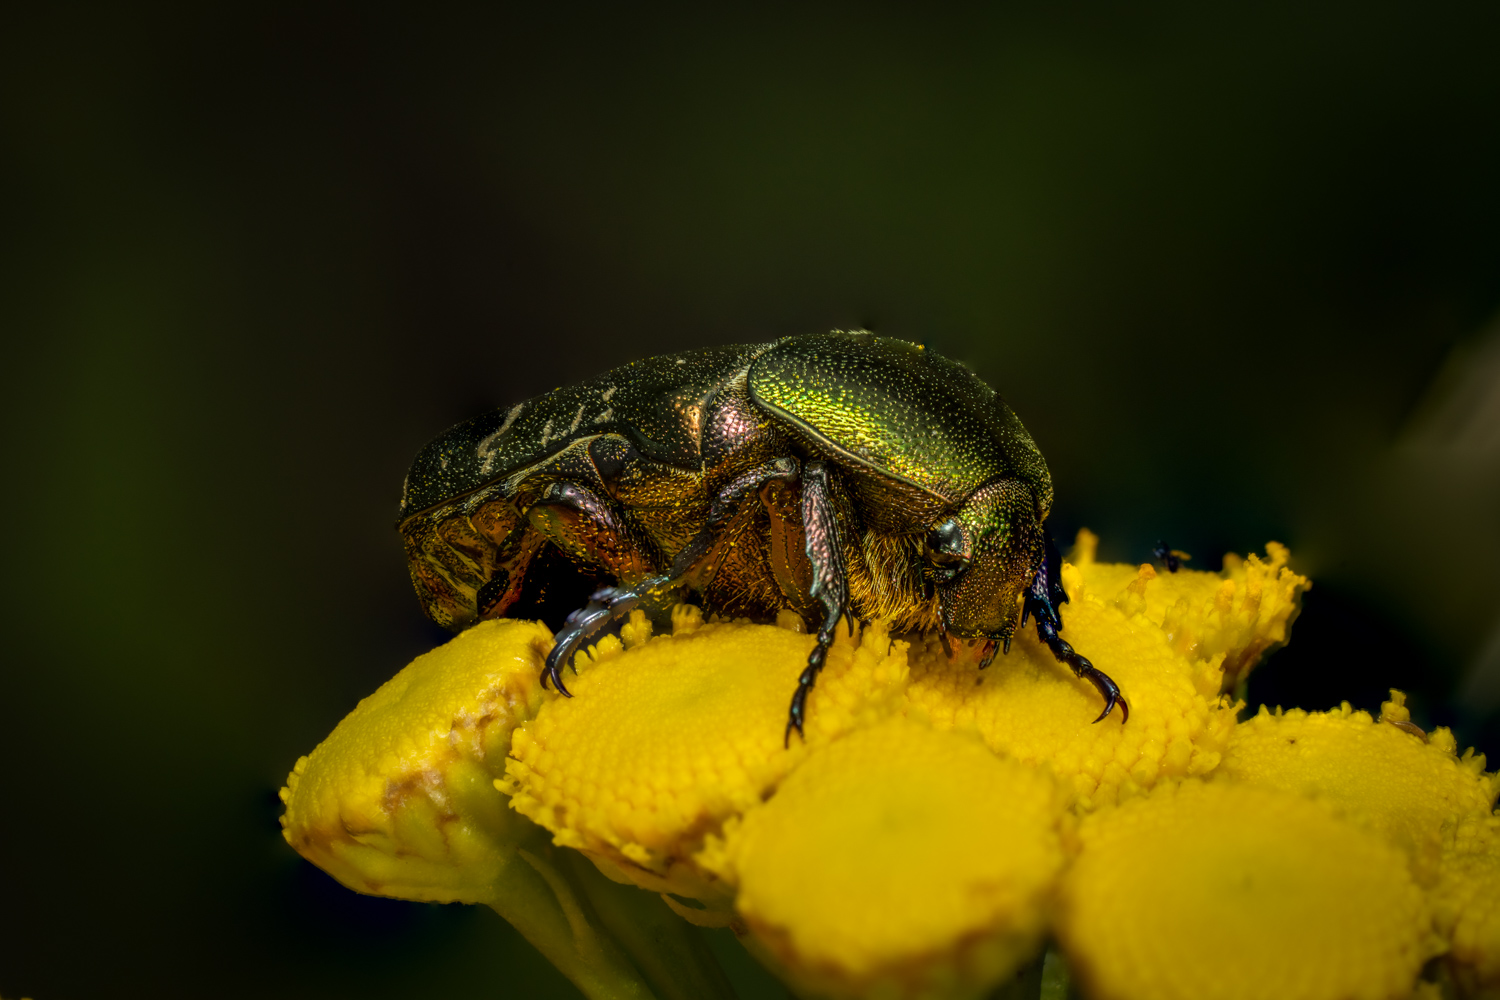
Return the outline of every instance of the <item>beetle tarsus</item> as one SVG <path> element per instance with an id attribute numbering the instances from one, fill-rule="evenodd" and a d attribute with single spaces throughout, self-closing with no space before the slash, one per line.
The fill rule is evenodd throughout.
<path id="1" fill-rule="evenodd" d="M 788 721 L 784 737 L 784 747 L 789 748 L 793 730 L 805 740 L 804 727 L 806 698 L 814 686 L 816 679 L 826 660 L 826 648 L 820 645 L 814 649 L 807 666 L 799 678 L 799 684 L 791 700 Z"/>
<path id="2" fill-rule="evenodd" d="M 978 665 L 978 670 L 983 670 L 987 668 L 995 658 L 998 644 L 995 639 L 990 639 L 985 642 L 982 648 L 980 659 Z"/>
<path id="3" fill-rule="evenodd" d="M 770 461 L 740 476 L 723 489 L 715 499 L 710 515 L 705 524 L 674 560 L 670 574 L 651 577 L 630 588 L 604 587 L 594 592 L 586 606 L 569 614 L 562 629 L 558 633 L 542 675 L 543 685 L 550 681 L 560 693 L 571 696 L 561 681 L 561 672 L 583 646 L 641 605 L 654 604 L 685 585 L 704 586 L 712 577 L 722 556 L 716 549 L 727 525 L 743 508 L 744 501 L 772 479 L 788 480 L 797 477 L 798 465 L 796 458 L 785 457 Z"/>
<path id="4" fill-rule="evenodd" d="M 542 675 L 543 686 L 550 680 L 559 693 L 571 697 L 561 678 L 562 669 L 572 663 L 573 657 L 587 642 L 600 634 L 615 621 L 626 616 L 637 607 L 661 584 L 668 581 L 660 577 L 647 581 L 635 589 L 607 587 L 594 592 L 586 606 L 569 614 L 562 629 L 557 634 L 554 647 L 548 656 Z"/>
<path id="5" fill-rule="evenodd" d="M 1094 721 L 1099 722 L 1108 717 L 1118 703 L 1121 710 L 1123 723 L 1128 720 L 1129 706 L 1116 683 L 1058 635 L 1063 626 L 1056 605 L 1068 600 L 1060 582 L 1060 555 L 1048 536 L 1045 553 L 1031 586 L 1025 594 L 1021 621 L 1024 626 L 1028 612 L 1034 616 L 1039 637 L 1058 661 L 1067 665 L 1079 678 L 1089 680 L 1105 700 L 1104 710 Z"/>

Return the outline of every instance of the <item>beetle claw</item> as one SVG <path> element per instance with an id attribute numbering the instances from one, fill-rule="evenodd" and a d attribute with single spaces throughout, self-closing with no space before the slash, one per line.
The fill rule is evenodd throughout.
<path id="1" fill-rule="evenodd" d="M 1121 708 L 1121 723 L 1128 721 L 1129 707 L 1118 686 L 1109 676 L 1096 668 L 1088 659 L 1077 653 L 1069 643 L 1057 635 L 1063 624 L 1050 599 L 1052 589 L 1045 569 L 1039 571 L 1031 589 L 1026 595 L 1023 607 L 1023 623 L 1027 609 L 1035 616 L 1038 635 L 1057 660 L 1069 666 L 1078 678 L 1090 680 L 1105 701 L 1104 711 L 1093 721 L 1099 722 L 1108 717 L 1117 704 Z"/>
<path id="2" fill-rule="evenodd" d="M 988 639 L 982 648 L 981 657 L 978 665 L 978 669 L 983 670 L 989 666 L 995 657 L 997 649 L 997 642 L 993 639 Z"/>
<path id="3" fill-rule="evenodd" d="M 653 584 L 660 581 L 645 582 L 637 591 L 607 586 L 592 593 L 587 605 L 570 613 L 555 638 L 555 644 L 548 656 L 541 677 L 542 685 L 546 686 L 549 680 L 559 693 L 571 697 L 561 678 L 563 667 L 572 665 L 573 657 L 588 642 L 603 632 L 614 621 L 627 615 L 643 601 Z"/>
<path id="4" fill-rule="evenodd" d="M 541 682 L 544 689 L 547 685 L 549 678 L 557 691 L 565 697 L 573 697 L 562 682 L 561 671 L 557 665 L 549 663 L 544 669 L 541 676 Z"/>
<path id="5" fill-rule="evenodd" d="M 1105 707 L 1094 721 L 1095 725 L 1108 717 L 1117 703 L 1121 710 L 1122 715 L 1121 719 L 1122 723 L 1128 722 L 1129 710 L 1128 704 L 1113 681 L 1105 675 L 1096 671 L 1087 678 L 1093 682 L 1105 700 Z"/>

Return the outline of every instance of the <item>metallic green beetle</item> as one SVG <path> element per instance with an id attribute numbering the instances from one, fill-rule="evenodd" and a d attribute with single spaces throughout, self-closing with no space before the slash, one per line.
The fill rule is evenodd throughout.
<path id="1" fill-rule="evenodd" d="M 999 396 L 967 369 L 917 345 L 856 330 L 723 347 L 647 359 L 456 426 L 420 451 L 405 482 L 399 517 L 413 583 L 428 617 L 455 631 L 514 608 L 528 583 L 565 561 L 601 586 L 563 624 L 543 675 L 566 695 L 560 671 L 577 651 L 639 605 L 659 609 L 687 590 L 712 612 L 765 619 L 792 608 L 817 629 L 817 642 L 791 701 L 786 737 L 802 730 L 806 703 L 841 617 L 890 620 L 896 631 L 928 631 L 986 642 L 980 668 L 1034 615 L 1041 640 L 1105 699 L 1100 721 L 1118 704 L 1128 719 L 1128 706 L 1114 683 L 1061 639 L 1059 558 L 1043 527 L 1054 495 L 1045 461 L 1021 422 Z"/>

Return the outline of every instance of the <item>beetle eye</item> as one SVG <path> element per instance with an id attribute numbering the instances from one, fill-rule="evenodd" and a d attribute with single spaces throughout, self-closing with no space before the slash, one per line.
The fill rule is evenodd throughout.
<path id="1" fill-rule="evenodd" d="M 927 561 L 933 566 L 951 571 L 956 571 L 966 566 L 969 560 L 968 546 L 962 530 L 956 520 L 949 519 L 934 527 L 927 535 L 924 544 L 924 554 Z"/>

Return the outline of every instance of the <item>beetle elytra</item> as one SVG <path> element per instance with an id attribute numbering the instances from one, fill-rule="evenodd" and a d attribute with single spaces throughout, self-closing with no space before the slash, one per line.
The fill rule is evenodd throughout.
<path id="1" fill-rule="evenodd" d="M 966 368 L 918 345 L 857 331 L 836 331 L 761 344 L 720 347 L 647 359 L 455 426 L 418 453 L 404 486 L 398 523 L 418 598 L 433 621 L 455 630 L 511 611 L 544 566 L 569 565 L 596 585 L 586 605 L 567 616 L 543 675 L 563 693 L 562 669 L 579 649 L 638 606 L 662 606 L 685 591 L 695 592 L 707 611 L 768 620 L 791 608 L 815 628 L 818 639 L 790 703 L 786 738 L 803 727 L 807 701 L 841 618 L 888 619 L 895 631 L 927 631 L 986 642 L 981 667 L 1031 618 L 1052 654 L 1097 688 L 1105 703 L 1099 722 L 1118 704 L 1125 719 L 1129 708 L 1115 683 L 1061 639 L 1059 557 L 1043 527 L 1054 497 L 1045 460 L 1020 421 L 1000 397 Z"/>

